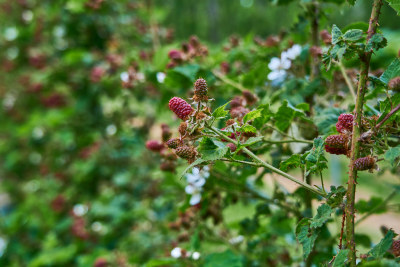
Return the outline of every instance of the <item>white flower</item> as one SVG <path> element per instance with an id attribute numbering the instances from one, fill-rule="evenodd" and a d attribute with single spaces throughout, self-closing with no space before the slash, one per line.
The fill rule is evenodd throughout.
<path id="1" fill-rule="evenodd" d="M 182 249 L 178 247 L 175 247 L 171 252 L 171 257 L 176 258 L 180 258 L 182 255 Z"/>
<path id="2" fill-rule="evenodd" d="M 162 72 L 158 72 L 156 75 L 157 81 L 160 83 L 164 83 L 165 77 L 166 79 L 166 74 Z"/>
<path id="3" fill-rule="evenodd" d="M 14 27 L 10 27 L 5 29 L 4 36 L 7 41 L 11 41 L 15 40 L 18 36 L 19 32 L 18 32 L 17 28 Z"/>
<path id="4" fill-rule="evenodd" d="M 300 45 L 296 44 L 297 45 L 294 45 L 290 48 L 287 50 L 286 54 L 287 58 L 293 60 L 299 56 L 301 54 L 302 48 Z"/>
<path id="5" fill-rule="evenodd" d="M 193 252 L 192 257 L 192 259 L 197 260 L 200 258 L 200 253 L 198 252 Z"/>
<path id="6" fill-rule="evenodd" d="M 185 188 L 185 190 L 186 194 L 191 195 L 190 202 L 189 200 L 190 205 L 195 205 L 199 203 L 201 199 L 201 196 L 202 188 L 206 182 L 206 178 L 208 178 L 209 177 L 208 166 L 206 166 L 201 171 L 197 168 L 193 168 L 191 173 L 187 174 L 186 177 L 188 184 Z"/>
<path id="7" fill-rule="evenodd" d="M 88 206 L 83 204 L 76 204 L 73 208 L 73 213 L 77 216 L 81 216 L 85 215 L 88 211 Z"/>
<path id="8" fill-rule="evenodd" d="M 243 242 L 244 238 L 244 236 L 240 235 L 239 236 L 231 238 L 229 241 L 229 243 L 235 245 L 233 244 L 237 244 Z"/>
<path id="9" fill-rule="evenodd" d="M 272 81 L 277 80 L 283 80 L 286 76 L 286 70 L 290 68 L 291 64 L 291 62 L 287 57 L 286 53 L 283 52 L 281 55 L 281 58 L 273 57 L 268 65 L 271 71 L 268 75 L 268 79 Z"/>
<path id="10" fill-rule="evenodd" d="M 124 82 L 128 82 L 129 80 L 129 76 L 128 72 L 122 72 L 120 75 L 120 79 Z"/>

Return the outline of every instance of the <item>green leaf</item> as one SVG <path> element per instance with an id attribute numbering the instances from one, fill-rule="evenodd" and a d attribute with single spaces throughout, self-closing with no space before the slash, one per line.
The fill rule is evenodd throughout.
<path id="1" fill-rule="evenodd" d="M 85 9 L 85 5 L 86 1 L 84 0 L 69 0 L 66 4 L 66 9 L 73 13 L 80 13 L 84 11 Z"/>
<path id="2" fill-rule="evenodd" d="M 167 266 L 171 266 L 173 264 L 177 263 L 177 259 L 170 257 L 172 258 L 167 258 L 153 259 L 149 261 L 144 264 L 144 267 L 150 267 Z"/>
<path id="3" fill-rule="evenodd" d="M 203 163 L 207 161 L 201 158 L 199 158 L 197 159 L 191 164 L 186 168 L 185 169 L 181 174 L 179 178 L 180 179 L 192 168 L 195 166 Z"/>
<path id="4" fill-rule="evenodd" d="M 242 145 L 245 146 L 249 146 L 254 144 L 263 140 L 265 138 L 262 136 L 258 136 L 256 137 L 251 137 Z"/>
<path id="5" fill-rule="evenodd" d="M 196 229 L 193 235 L 191 236 L 190 241 L 192 251 L 198 251 L 200 248 L 201 243 L 199 237 L 199 229 Z"/>
<path id="6" fill-rule="evenodd" d="M 329 219 L 331 214 L 333 211 L 331 207 L 327 204 L 323 204 L 317 209 L 317 213 L 312 220 L 310 226 L 312 228 L 316 228 L 320 227 Z"/>
<path id="7" fill-rule="evenodd" d="M 384 82 L 386 85 L 392 79 L 398 76 L 400 76 L 400 61 L 399 59 L 395 59 L 388 67 L 385 72 L 381 75 L 380 80 Z"/>
<path id="8" fill-rule="evenodd" d="M 297 116 L 303 117 L 304 119 L 304 112 L 301 110 L 296 108 L 291 105 L 286 101 L 284 101 L 278 110 L 274 117 L 275 121 L 276 121 L 275 125 L 278 129 L 282 131 L 286 131 L 292 122 L 293 119 Z"/>
<path id="9" fill-rule="evenodd" d="M 326 203 L 333 209 L 338 207 L 343 201 L 343 199 L 347 191 L 343 186 L 340 186 L 336 188 L 335 186 L 331 186 L 330 188 L 331 190 L 327 196 L 327 201 Z"/>
<path id="10" fill-rule="evenodd" d="M 400 144 L 399 146 L 390 148 L 389 151 L 388 149 L 384 155 L 385 162 L 386 161 L 390 162 L 391 165 L 394 166 L 396 162 L 396 160 L 400 158 Z"/>
<path id="11" fill-rule="evenodd" d="M 310 219 L 308 218 L 303 218 L 298 224 L 296 228 L 296 236 L 298 240 L 302 245 L 303 249 L 303 259 L 307 259 L 313 248 L 315 241 L 317 238 L 319 233 L 319 229 L 310 229 Z"/>
<path id="12" fill-rule="evenodd" d="M 393 231 L 391 230 L 389 230 L 383 239 L 374 247 L 368 252 L 374 259 L 377 259 L 382 258 L 385 253 L 391 248 L 394 236 L 395 236 Z"/>
<path id="13" fill-rule="evenodd" d="M 259 117 L 261 117 L 262 113 L 262 109 L 258 109 L 251 111 L 245 115 L 243 119 L 243 123 L 247 123 L 248 121 L 253 120 Z"/>
<path id="14" fill-rule="evenodd" d="M 200 66 L 196 64 L 190 64 L 186 65 L 180 66 L 174 68 L 173 70 L 178 73 L 179 73 L 187 78 L 191 81 L 195 81 L 196 77 L 196 75 L 200 69 Z"/>
<path id="15" fill-rule="evenodd" d="M 373 50 L 377 51 L 381 48 L 384 48 L 387 44 L 387 40 L 382 34 L 378 33 L 377 33 L 373 35 L 370 40 L 368 40 L 366 48 L 366 51 L 370 51 Z"/>
<path id="16" fill-rule="evenodd" d="M 227 103 L 221 106 L 214 110 L 214 113 L 213 111 L 212 116 L 216 119 L 218 119 L 225 118 L 229 112 L 230 111 L 225 110 L 226 106 L 231 102 L 227 102 Z"/>
<path id="17" fill-rule="evenodd" d="M 321 155 L 323 155 L 324 151 L 324 140 L 321 138 L 315 138 L 314 141 L 313 147 L 308 155 L 307 154 L 306 160 L 313 163 L 317 163 L 318 162 Z"/>
<path id="18" fill-rule="evenodd" d="M 400 0 L 387 0 L 387 1 L 392 8 L 397 12 L 397 15 L 400 15 Z"/>
<path id="19" fill-rule="evenodd" d="M 248 132 L 255 133 L 257 132 L 257 130 L 254 126 L 247 124 L 245 125 L 241 126 L 243 127 L 238 128 L 238 131 L 242 132 L 246 133 L 244 132 L 250 133 Z"/>
<path id="20" fill-rule="evenodd" d="M 353 29 L 346 31 L 343 35 L 343 39 L 346 41 L 354 42 L 363 38 L 363 31 L 358 29 Z"/>
<path id="21" fill-rule="evenodd" d="M 206 161 L 214 161 L 222 158 L 227 152 L 229 148 L 223 142 L 206 137 L 203 137 L 199 144 L 198 150 L 201 154 L 201 158 Z"/>
<path id="22" fill-rule="evenodd" d="M 345 266 L 345 261 L 347 260 L 348 252 L 349 254 L 349 249 L 342 249 L 344 250 L 340 250 L 338 254 L 336 256 L 334 261 L 332 265 L 332 267 L 340 267 Z"/>
<path id="23" fill-rule="evenodd" d="M 291 168 L 296 168 L 304 165 L 303 161 L 302 163 L 301 155 L 297 154 L 294 154 L 290 156 L 290 158 L 280 163 L 280 169 L 285 172 L 289 170 Z"/>
<path id="24" fill-rule="evenodd" d="M 341 37 L 342 37 L 342 33 L 340 29 L 334 24 L 332 27 L 332 44 L 334 44 L 338 43 Z"/>
<path id="25" fill-rule="evenodd" d="M 210 254 L 205 258 L 204 267 L 227 267 L 225 266 L 234 267 L 242 267 L 244 266 L 242 257 L 233 253 L 232 251 L 228 250 L 227 251 L 220 253 L 214 253 Z"/>

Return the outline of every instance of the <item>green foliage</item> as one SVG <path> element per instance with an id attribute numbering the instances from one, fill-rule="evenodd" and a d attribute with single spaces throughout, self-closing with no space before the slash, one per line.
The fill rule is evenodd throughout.
<path id="1" fill-rule="evenodd" d="M 207 256 L 205 260 L 204 266 L 207 267 L 220 267 L 227 266 L 240 267 L 244 266 L 243 263 L 241 256 L 235 255 L 232 251 L 228 250 L 227 251 L 220 253 L 214 253 Z"/>
<path id="2" fill-rule="evenodd" d="M 383 239 L 367 253 L 375 259 L 379 259 L 383 257 L 385 253 L 389 250 L 392 244 L 393 239 L 395 235 L 393 231 L 391 230 L 389 230 Z"/>
<path id="3" fill-rule="evenodd" d="M 201 154 L 201 158 L 206 161 L 208 160 L 213 161 L 220 159 L 226 154 L 229 148 L 223 142 L 206 137 L 205 137 L 200 141 L 199 145 L 198 150 Z"/>
<path id="4" fill-rule="evenodd" d="M 335 267 L 344 266 L 347 259 L 347 258 L 349 251 L 348 249 L 343 249 L 339 251 L 339 252 L 335 257 L 335 259 L 332 265 L 332 267 Z"/>

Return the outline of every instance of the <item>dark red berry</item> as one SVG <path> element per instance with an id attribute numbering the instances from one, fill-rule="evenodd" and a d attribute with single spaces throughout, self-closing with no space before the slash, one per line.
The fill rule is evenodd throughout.
<path id="1" fill-rule="evenodd" d="M 178 97 L 173 97 L 169 102 L 169 107 L 177 116 L 178 117 L 183 120 L 186 120 L 191 113 L 193 112 L 193 108 L 184 100 Z"/>
<path id="2" fill-rule="evenodd" d="M 170 148 L 175 149 L 180 146 L 182 145 L 182 141 L 178 138 L 174 138 L 169 140 L 166 142 L 166 145 Z"/>
<path id="3" fill-rule="evenodd" d="M 322 30 L 320 33 L 321 38 L 323 42 L 327 45 L 330 45 L 332 40 L 332 37 L 330 33 L 326 30 Z"/>
<path id="4" fill-rule="evenodd" d="M 237 148 L 235 144 L 231 143 L 229 143 L 225 146 L 229 147 L 231 152 L 235 152 Z"/>
<path id="5" fill-rule="evenodd" d="M 400 76 L 396 77 L 390 80 L 388 84 L 389 89 L 395 91 L 400 91 Z"/>
<path id="6" fill-rule="evenodd" d="M 254 94 L 247 90 L 244 90 L 242 93 L 243 96 L 246 101 L 247 104 L 251 106 L 252 105 L 257 101 L 257 97 Z"/>
<path id="7" fill-rule="evenodd" d="M 400 240 L 394 240 L 392 244 L 392 253 L 393 253 L 395 257 L 400 257 Z"/>
<path id="8" fill-rule="evenodd" d="M 231 109 L 241 106 L 243 106 L 243 98 L 238 96 L 237 96 L 233 98 L 230 103 Z"/>
<path id="9" fill-rule="evenodd" d="M 170 52 L 169 50 L 168 57 L 172 60 L 178 62 L 182 60 L 182 53 L 180 51 L 176 50 L 171 50 Z"/>
<path id="10" fill-rule="evenodd" d="M 330 147 L 331 148 L 347 149 L 347 145 L 349 140 L 348 137 L 347 137 L 343 135 L 329 135 L 325 140 L 326 145 Z"/>
<path id="11" fill-rule="evenodd" d="M 250 110 L 244 107 L 241 106 L 231 109 L 230 113 L 232 118 L 236 118 L 241 119 L 248 113 L 250 112 Z"/>
<path id="12" fill-rule="evenodd" d="M 156 140 L 150 140 L 146 142 L 146 148 L 152 151 L 157 152 L 161 151 L 164 147 L 164 144 Z"/>
<path id="13" fill-rule="evenodd" d="M 351 114 L 341 114 L 338 118 L 338 123 L 336 126 L 338 132 L 344 133 L 343 131 L 348 130 L 346 131 L 352 132 L 353 126 L 353 122 L 354 116 Z M 339 131 L 340 129 L 341 131 Z"/>
<path id="14" fill-rule="evenodd" d="M 347 150 L 343 148 L 332 148 L 327 145 L 325 145 L 325 148 L 326 152 L 331 153 L 329 154 L 341 155 L 345 155 L 347 154 Z"/>
<path id="15" fill-rule="evenodd" d="M 200 78 L 198 79 L 197 79 L 194 85 L 195 89 L 195 94 L 201 96 L 207 95 L 208 89 L 206 80 Z"/>
<path id="16" fill-rule="evenodd" d="M 355 170 L 361 171 L 364 170 L 369 170 L 374 168 L 376 160 L 372 157 L 370 156 L 366 156 L 368 157 L 363 157 L 356 160 L 355 159 L 354 166 Z"/>

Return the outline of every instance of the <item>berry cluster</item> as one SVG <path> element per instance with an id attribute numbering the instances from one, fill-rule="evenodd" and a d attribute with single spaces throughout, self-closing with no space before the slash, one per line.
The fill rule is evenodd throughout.
<path id="1" fill-rule="evenodd" d="M 188 43 L 183 43 L 182 46 L 181 50 L 170 50 L 168 54 L 170 61 L 167 65 L 167 68 L 172 68 L 189 61 L 197 57 L 203 57 L 208 55 L 208 48 L 200 43 L 200 42 L 196 36 L 191 36 Z"/>
<path id="2" fill-rule="evenodd" d="M 325 140 L 325 149 L 328 153 L 332 154 L 341 155 L 346 155 L 348 152 L 351 139 L 351 135 L 353 126 L 353 122 L 354 118 L 352 114 L 342 114 L 338 117 L 338 121 L 336 124 L 336 130 L 341 134 L 337 135 L 332 135 L 328 136 Z"/>
<path id="3" fill-rule="evenodd" d="M 246 90 L 244 91 L 243 91 L 241 96 L 236 96 L 231 100 L 230 104 L 231 108 L 230 113 L 232 119 L 238 119 L 239 121 L 250 111 L 248 107 L 252 106 L 256 103 L 258 99 L 257 98 L 254 94 L 247 90 Z"/>
<path id="4" fill-rule="evenodd" d="M 338 132 L 344 134 L 348 132 L 352 132 L 353 128 L 353 124 L 354 116 L 351 114 L 342 114 L 338 117 L 338 121 L 336 125 L 336 128 Z"/>
<path id="5" fill-rule="evenodd" d="M 199 79 L 197 79 L 194 85 L 194 93 L 193 100 L 197 102 L 206 101 L 208 100 L 208 95 L 207 97 L 208 92 L 207 81 L 201 78 Z"/>

